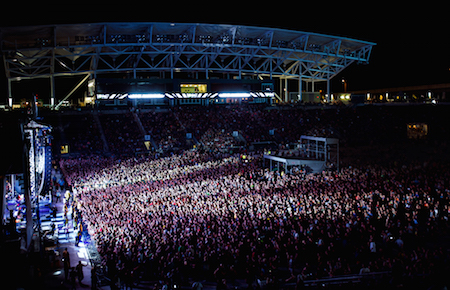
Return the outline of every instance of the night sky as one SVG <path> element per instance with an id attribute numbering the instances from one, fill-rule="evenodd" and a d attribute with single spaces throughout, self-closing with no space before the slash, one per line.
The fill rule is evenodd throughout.
<path id="1" fill-rule="evenodd" d="M 394 2 L 391 6 L 378 2 L 361 2 L 355 3 L 340 1 L 331 5 L 324 1 L 315 1 L 316 4 L 304 4 L 305 1 L 243 1 L 237 2 L 233 1 L 185 2 L 167 1 L 155 2 L 143 2 L 135 5 L 113 4 L 105 6 L 93 4 L 88 2 L 55 5 L 50 7 L 18 7 L 14 4 L 7 4 L 8 9 L 14 17 L 8 20 L 1 19 L 0 26 L 94 22 L 126 22 L 130 21 L 145 22 L 173 22 L 238 24 L 281 28 L 341 36 L 369 41 L 377 43 L 372 52 L 370 63 L 366 65 L 353 64 L 332 80 L 333 91 L 340 91 L 342 87 L 341 78 L 347 79 L 349 91 L 367 89 L 450 82 L 450 12 L 443 1 L 441 6 L 417 5 L 400 6 Z"/>

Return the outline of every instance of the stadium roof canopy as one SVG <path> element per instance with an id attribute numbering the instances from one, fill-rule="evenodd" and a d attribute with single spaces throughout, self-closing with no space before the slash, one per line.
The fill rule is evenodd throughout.
<path id="1" fill-rule="evenodd" d="M 132 73 L 135 79 L 138 74 L 168 72 L 171 78 L 176 78 L 179 72 L 193 72 L 204 73 L 206 79 L 212 73 L 228 73 L 240 78 L 244 74 L 256 75 L 261 78 L 299 79 L 299 83 L 311 81 L 327 81 L 327 93 L 330 79 L 353 62 L 368 63 L 374 43 L 347 38 L 313 33 L 273 28 L 233 25 L 174 23 L 97 23 L 8 27 L 0 28 L 0 46 L 3 56 L 6 75 L 8 79 L 8 95 L 11 100 L 11 82 L 25 79 L 50 78 L 51 90 L 51 98 L 54 99 L 54 77 L 84 75 L 82 82 L 99 74 L 118 73 Z"/>
<path id="2" fill-rule="evenodd" d="M 326 80 L 331 78 L 353 62 L 367 63 L 374 43 L 341 37 L 283 29 L 232 25 L 173 23 L 92 23 L 82 24 L 6 27 L 0 29 L 1 45 L 7 77 L 11 79 L 59 76 L 90 73 L 131 72 L 135 74 L 140 72 L 165 71 L 173 74 L 180 71 L 221 72 L 239 74 L 246 73 L 264 76 L 285 78 L 302 76 L 305 82 L 309 79 Z"/>

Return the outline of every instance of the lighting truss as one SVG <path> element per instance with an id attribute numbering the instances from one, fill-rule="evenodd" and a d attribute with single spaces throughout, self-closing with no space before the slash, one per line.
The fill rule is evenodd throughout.
<path id="1" fill-rule="evenodd" d="M 30 173 L 30 189 L 31 197 L 33 198 L 41 193 L 43 189 L 46 178 L 46 173 L 45 166 L 49 156 L 46 156 L 45 141 L 46 137 L 42 134 L 44 130 L 50 131 L 51 127 L 36 123 L 35 121 L 31 121 L 25 126 L 24 131 L 26 136 L 29 143 L 28 161 Z"/>

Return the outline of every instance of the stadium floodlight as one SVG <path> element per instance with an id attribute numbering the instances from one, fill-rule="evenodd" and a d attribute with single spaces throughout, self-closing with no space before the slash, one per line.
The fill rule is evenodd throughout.
<path id="1" fill-rule="evenodd" d="M 240 98 L 251 97 L 251 94 L 246 92 L 240 92 L 236 93 L 218 93 L 219 97 L 224 98 Z"/>
<path id="2" fill-rule="evenodd" d="M 185 98 L 200 98 L 201 96 L 201 94 L 195 93 L 181 93 L 182 97 Z"/>
<path id="3" fill-rule="evenodd" d="M 146 94 L 129 94 L 128 97 L 130 99 L 153 99 L 164 98 L 165 95 L 161 93 L 150 93 Z"/>

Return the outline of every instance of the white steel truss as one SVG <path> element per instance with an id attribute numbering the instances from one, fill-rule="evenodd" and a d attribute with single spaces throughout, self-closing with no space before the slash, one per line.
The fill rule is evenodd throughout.
<path id="1" fill-rule="evenodd" d="M 99 23 L 90 24 L 20 27 L 9 27 L 0 29 L 1 47 L 6 75 L 9 82 L 24 79 L 78 75 L 83 74 L 93 75 L 120 72 L 126 72 L 135 74 L 149 72 L 167 72 L 173 78 L 175 72 L 205 72 L 207 78 L 209 73 L 219 72 L 239 75 L 249 74 L 272 78 L 300 78 L 304 81 L 328 81 L 353 62 L 368 63 L 374 43 L 340 37 L 282 29 L 229 25 L 161 23 Z"/>

